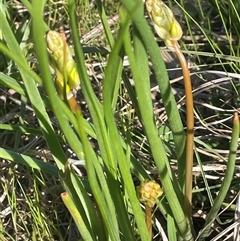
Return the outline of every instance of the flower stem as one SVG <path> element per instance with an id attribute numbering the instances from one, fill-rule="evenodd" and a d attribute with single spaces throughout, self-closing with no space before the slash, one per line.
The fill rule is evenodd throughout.
<path id="1" fill-rule="evenodd" d="M 188 218 L 190 222 L 191 218 L 191 211 L 192 189 L 192 177 L 193 157 L 194 135 L 194 122 L 193 101 L 192 88 L 190 76 L 188 68 L 187 62 L 181 50 L 177 41 L 172 40 L 171 42 L 173 46 L 171 48 L 174 52 L 179 60 L 180 64 L 181 64 L 184 81 L 184 85 L 186 97 L 186 103 L 187 127 L 186 150 L 186 159 L 185 166 L 186 170 L 185 177 L 185 185 L 184 206 L 185 214 Z"/>
<path id="2" fill-rule="evenodd" d="M 152 239 L 152 209 L 147 203 L 145 206 L 145 219 L 146 223 L 150 238 Z"/>

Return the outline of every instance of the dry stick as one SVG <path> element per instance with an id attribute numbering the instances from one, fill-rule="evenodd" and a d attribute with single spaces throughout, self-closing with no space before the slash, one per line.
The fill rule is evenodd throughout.
<path id="1" fill-rule="evenodd" d="M 187 124 L 186 150 L 186 163 L 185 169 L 186 167 L 185 184 L 184 206 L 184 211 L 190 222 L 191 224 L 191 215 L 192 207 L 191 209 L 192 191 L 192 174 L 193 160 L 194 126 L 194 122 L 193 101 L 192 88 L 190 76 L 186 59 L 180 49 L 179 45 L 177 41 L 171 41 L 173 45 L 173 50 L 180 62 L 182 69 L 183 76 L 184 80 L 184 84 L 186 99 Z"/>

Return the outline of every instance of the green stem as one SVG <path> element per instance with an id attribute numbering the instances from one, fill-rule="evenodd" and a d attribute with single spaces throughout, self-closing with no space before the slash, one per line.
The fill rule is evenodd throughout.
<path id="1" fill-rule="evenodd" d="M 137 95 L 141 117 L 144 128 L 154 160 L 159 171 L 160 178 L 168 201 L 175 219 L 180 235 L 187 240 L 193 240 L 192 234 L 185 216 L 177 194 L 179 192 L 175 188 L 168 172 L 166 164 L 168 161 L 164 148 L 160 139 L 159 138 L 154 119 L 152 107 L 152 102 L 150 94 L 150 85 L 148 67 L 148 61 L 145 49 L 142 41 L 143 41 L 138 31 L 134 27 L 134 55 L 133 55 L 131 43 L 130 39 L 128 38 L 125 39 L 125 48 L 128 55 L 135 82 L 135 87 Z"/>
<path id="2" fill-rule="evenodd" d="M 211 227 L 211 223 L 214 221 L 217 216 L 219 210 L 229 189 L 232 179 L 235 167 L 236 157 L 238 145 L 238 141 L 240 128 L 239 123 L 239 117 L 237 111 L 234 115 L 233 120 L 233 128 L 231 141 L 230 145 L 230 149 L 225 176 L 219 191 L 219 193 L 216 198 L 212 207 L 206 219 L 204 227 L 205 227 L 204 231 L 200 234 L 199 241 L 203 241 L 207 237 Z"/>

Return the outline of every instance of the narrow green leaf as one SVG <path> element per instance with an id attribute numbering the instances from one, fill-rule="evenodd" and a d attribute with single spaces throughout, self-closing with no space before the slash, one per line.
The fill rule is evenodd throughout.
<path id="1" fill-rule="evenodd" d="M 139 6 L 142 6 L 142 1 L 140 0 L 131 1 L 125 0 L 121 0 L 132 19 L 142 39 L 145 48 L 148 52 L 153 65 L 154 72 L 161 92 L 161 96 L 166 110 L 170 126 L 173 133 L 176 150 L 177 157 L 179 165 L 185 161 L 185 134 L 180 116 L 174 96 L 172 92 L 167 73 L 166 68 L 159 50 L 159 48 L 150 29 L 141 9 Z M 179 175 L 184 175 L 183 173 L 179 173 Z"/>
<path id="2" fill-rule="evenodd" d="M 79 110 L 77 113 L 79 122 L 79 133 L 82 140 L 85 157 L 86 162 L 86 166 L 89 182 L 94 196 L 98 205 L 100 211 L 104 220 L 105 225 L 112 240 L 120 240 L 115 208 L 112 201 L 107 183 L 106 178 L 98 159 L 88 139 L 87 139 L 85 131 L 82 124 L 81 114 Z"/>
<path id="3" fill-rule="evenodd" d="M 66 192 L 61 194 L 61 197 L 65 205 L 71 214 L 71 215 L 73 218 L 84 240 L 94 241 L 94 240 L 91 234 L 86 226 L 84 221 L 81 215 L 77 209 L 70 195 Z"/>
<path id="4" fill-rule="evenodd" d="M 0 8 L 0 12 L 1 26 L 3 31 L 3 35 L 6 42 L 8 46 L 10 51 L 19 59 L 19 62 L 22 62 L 25 67 L 24 69 L 19 66 L 19 70 L 21 74 L 23 80 L 30 100 L 37 116 L 38 116 L 39 123 L 42 130 L 44 136 L 49 146 L 53 153 L 52 153 L 59 168 L 63 168 L 64 158 L 65 160 L 65 155 L 57 139 L 52 126 L 51 127 L 51 122 L 45 109 L 45 107 L 38 90 L 34 80 L 29 73 L 29 68 L 27 63 L 21 51 L 13 33 L 1 9 Z"/>
<path id="5" fill-rule="evenodd" d="M 71 196 L 72 200 L 81 216 L 82 219 L 84 224 L 88 230 L 94 240 L 96 240 L 98 235 L 99 234 L 95 231 L 98 230 L 99 222 L 99 217 L 97 217 L 93 204 L 87 192 L 86 191 L 85 185 L 83 185 L 82 180 L 76 175 L 74 171 L 70 166 L 70 164 L 66 164 L 64 172 L 60 172 L 60 178 L 62 183 L 66 190 L 69 194 Z"/>
<path id="6" fill-rule="evenodd" d="M 140 207 L 139 201 L 137 198 L 135 189 L 131 175 L 130 166 L 126 157 L 121 143 L 121 139 L 114 118 L 114 114 L 115 106 L 112 105 L 112 100 L 114 85 L 118 85 L 118 80 L 116 77 L 112 79 L 113 73 L 120 63 L 118 59 L 121 51 L 124 37 L 128 30 L 129 21 L 130 20 L 126 19 L 126 13 L 123 17 L 123 24 L 117 39 L 110 55 L 107 67 L 106 67 L 104 83 L 103 84 L 104 88 L 103 89 L 104 109 L 105 117 L 109 130 L 109 137 L 114 143 L 113 147 L 116 154 L 121 174 L 124 184 L 125 189 L 127 190 L 127 194 L 129 198 L 133 212 L 138 228 L 140 236 L 142 240 L 149 240 L 149 237 L 146 225 L 141 208 Z M 133 231 L 126 226 L 123 226 L 123 230 L 126 230 L 125 236 L 127 240 L 132 240 L 134 237 Z M 129 223 L 127 216 L 123 216 L 124 213 L 126 213 L 126 208 L 122 207 L 123 213 L 120 214 L 125 221 L 124 225 Z M 121 207 L 119 203 L 117 207 Z"/>
<path id="7" fill-rule="evenodd" d="M 158 136 L 158 132 L 154 120 L 151 97 L 150 94 L 150 83 L 148 71 L 148 61 L 142 37 L 143 36 L 139 34 L 139 28 L 138 31 L 134 31 L 134 54 L 133 56 L 131 43 L 130 38 L 125 37 L 125 44 L 135 82 L 135 86 L 138 99 L 139 107 L 143 124 L 148 140 L 152 153 L 153 157 L 158 168 L 161 180 L 165 193 L 175 219 L 180 235 L 184 238 L 188 240 L 193 240 L 190 228 L 185 218 L 182 207 L 180 203 L 181 199 L 179 200 L 178 196 L 181 190 L 177 190 L 178 186 L 175 186 L 175 190 L 169 175 L 166 164 L 168 161 L 166 154 L 161 141 Z M 163 91 L 162 95 L 166 94 Z M 150 41 L 155 42 L 153 39 Z"/>
<path id="8" fill-rule="evenodd" d="M 98 142 L 99 148 L 101 152 L 102 159 L 108 171 L 111 172 L 111 175 L 116 177 L 116 161 L 112 152 L 111 148 L 111 144 L 109 141 L 104 119 L 103 111 L 102 106 L 97 98 L 91 85 L 91 82 L 88 77 L 84 60 L 83 50 L 79 40 L 79 36 L 77 26 L 76 14 L 76 10 L 75 1 L 69 0 L 68 2 L 70 21 L 73 39 L 77 66 L 81 82 L 82 91 L 89 108 L 93 121 Z"/>
<path id="9" fill-rule="evenodd" d="M 171 241 L 177 241 L 177 237 L 176 235 L 177 233 L 174 219 L 171 215 L 167 214 L 167 225 L 168 235 L 168 239 Z"/>
<path id="10" fill-rule="evenodd" d="M 9 160 L 13 162 L 16 162 L 41 171 L 52 175 L 57 177 L 58 175 L 58 168 L 55 166 L 49 163 L 44 162 L 38 159 L 34 158 L 21 154 L 8 150 L 5 149 L 0 147 L 0 158 Z"/>
<path id="11" fill-rule="evenodd" d="M 226 172 L 221 186 L 218 194 L 210 211 L 207 216 L 204 227 L 203 232 L 200 234 L 199 241 L 201 241 L 205 240 L 208 235 L 211 228 L 211 224 L 215 219 L 220 208 L 226 196 L 230 186 L 234 172 L 238 145 L 240 127 L 238 114 L 237 111 L 234 115 L 233 120 L 233 127 L 231 141 L 229 151 L 229 155 L 228 159 Z"/>

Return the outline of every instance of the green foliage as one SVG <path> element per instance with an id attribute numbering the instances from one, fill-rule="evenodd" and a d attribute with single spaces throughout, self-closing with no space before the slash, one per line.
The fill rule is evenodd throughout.
<path id="1" fill-rule="evenodd" d="M 163 188 L 164 196 L 159 198 L 155 215 L 152 217 L 155 234 L 168 236 L 169 240 L 194 240 L 196 233 L 203 240 L 208 236 L 210 224 L 214 221 L 231 185 L 231 181 L 234 174 L 239 132 L 239 120 L 235 113 L 233 126 L 229 123 L 231 136 L 230 153 L 227 159 L 212 149 L 219 146 L 220 141 L 210 140 L 208 144 L 196 136 L 195 141 L 197 148 L 203 148 L 227 162 L 227 169 L 218 197 L 214 199 L 203 169 L 203 158 L 199 154 L 199 149 L 196 149 L 196 159 L 201 169 L 203 190 L 207 190 L 206 198 L 212 206 L 206 220 L 204 233 L 194 232 L 192 221 L 185 218 L 183 203 L 184 194 L 180 184 L 174 173 L 173 164 L 183 165 L 185 161 L 185 150 L 184 111 L 179 110 L 177 100 L 170 83 L 168 73 L 157 43 L 144 14 L 144 8 L 141 0 L 130 1 L 122 0 L 120 6 L 109 1 L 104 2 L 97 0 L 94 7 L 90 1 L 80 1 L 68 0 L 66 4 L 59 6 L 60 12 L 55 11 L 53 2 L 34 0 L 30 2 L 25 0 L 21 2 L 28 12 L 21 20 L 19 26 L 12 25 L 14 8 L 6 2 L 0 7 L 1 31 L 0 53 L 2 57 L 0 64 L 0 83 L 4 90 L 11 89 L 15 91 L 20 102 L 19 122 L 15 123 L 7 120 L 0 123 L 1 136 L 11 134 L 14 138 L 14 144 L 12 149 L 5 146 L 0 147 L 0 159 L 12 161 L 5 174 L 13 181 L 9 188 L 2 182 L 2 187 L 8 198 L 8 202 L 12 209 L 11 232 L 8 232 L 4 223 L 0 223 L 0 240 L 2 234 L 10 240 L 15 240 L 14 232 L 20 232 L 17 224 L 18 216 L 21 220 L 24 214 L 18 210 L 17 202 L 18 189 L 26 202 L 31 214 L 29 218 L 33 223 L 30 228 L 26 223 L 23 228 L 29 240 L 65 240 L 70 239 L 67 228 L 59 229 L 53 224 L 54 219 L 60 226 L 69 221 L 71 215 L 83 240 L 156 240 L 160 237 L 150 238 L 144 216 L 144 209 L 137 198 L 136 185 L 145 180 L 155 178 L 151 173 L 149 160 Z M 61 21 L 66 22 L 70 27 L 76 65 L 81 84 L 81 99 L 87 104 L 73 113 L 67 102 L 58 96 L 52 79 L 45 35 L 49 28 L 53 29 L 61 12 Z M 84 16 L 91 19 L 93 26 L 97 24 L 96 15 L 102 22 L 104 39 L 101 37 L 100 43 L 107 44 L 107 57 L 98 49 L 97 54 L 91 46 L 91 53 L 80 43 L 79 32 L 89 31 Z M 229 24 L 234 21 L 234 33 L 239 39 L 239 19 L 238 12 L 239 4 L 232 1 L 219 6 L 217 1 L 210 1 L 214 9 L 218 10 L 223 23 Z M 149 61 L 151 63 L 168 121 L 160 125 L 154 112 L 151 94 Z M 238 55 L 239 49 L 232 46 L 230 54 L 222 53 L 213 43 L 213 37 L 207 33 L 210 22 L 202 26 L 184 10 L 187 24 L 196 24 L 205 35 L 213 50 L 209 55 L 218 54 L 218 60 L 228 56 L 232 62 Z M 102 71 L 103 79 L 101 83 L 100 94 L 95 91 L 86 61 L 99 55 L 101 60 L 107 62 Z M 23 135 L 32 140 L 36 137 L 43 139 L 50 155 L 41 157 L 37 151 L 33 154 L 21 150 L 20 146 Z M 28 180 L 32 180 L 33 194 L 29 197 L 27 186 L 17 179 L 14 164 L 27 168 Z M 48 211 L 44 212 L 42 205 L 44 200 L 40 186 L 44 187 L 48 194 L 54 196 L 58 204 L 52 208 L 55 215 L 48 216 Z M 131 104 L 132 117 L 138 120 L 139 136 L 127 112 L 127 117 L 120 111 L 124 94 Z M 139 139 L 145 139 L 144 152 L 148 161 L 141 161 L 140 151 L 136 154 L 134 149 Z M 107 14 L 119 13 L 119 20 L 113 36 Z M 219 96 L 212 100 L 211 104 L 218 103 L 216 113 L 232 105 L 222 105 Z M 76 166 L 65 150 L 65 146 L 69 147 L 80 167 Z M 30 109 L 37 121 L 37 126 L 28 121 L 27 114 Z M 63 207 L 62 200 L 65 205 L 64 215 L 58 214 L 57 206 Z M 178 177 L 185 177 L 184 169 L 179 168 Z M 231 18 L 227 20 L 226 9 L 231 7 Z M 129 68 L 125 68 L 124 59 L 127 55 L 129 62 Z M 237 85 L 232 82 L 233 90 L 238 94 Z M 166 226 L 163 232 L 159 227 L 159 223 Z M 204 122 L 204 111 L 198 109 Z M 202 55 L 197 47 L 193 52 Z M 238 70 L 238 63 L 231 69 Z M 189 53 L 187 46 L 183 44 L 183 48 Z M 57 127 L 51 119 L 57 120 Z M 206 17 L 201 10 L 201 18 Z M 189 26 L 190 35 L 194 34 Z M 79 20 L 80 13 L 84 19 Z M 135 81 L 133 86 L 131 78 Z"/>

